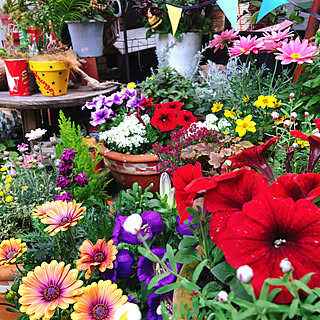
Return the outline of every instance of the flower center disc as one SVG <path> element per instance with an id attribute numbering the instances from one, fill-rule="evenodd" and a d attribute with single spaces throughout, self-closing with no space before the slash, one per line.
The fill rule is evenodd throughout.
<path id="1" fill-rule="evenodd" d="M 282 245 L 286 243 L 286 240 L 284 239 L 277 239 L 275 240 L 274 241 L 274 247 L 277 248 L 278 248 Z"/>
<path id="2" fill-rule="evenodd" d="M 66 224 L 71 222 L 71 218 L 69 217 L 63 217 L 60 222 L 59 225 L 62 226 Z"/>
<path id="3" fill-rule="evenodd" d="M 103 304 L 99 304 L 95 306 L 92 311 L 92 316 L 95 318 L 93 319 L 101 320 L 105 318 L 108 314 L 109 311 L 107 307 Z"/>
<path id="4" fill-rule="evenodd" d="M 102 262 L 105 258 L 105 257 L 104 253 L 100 252 L 97 252 L 94 257 L 94 259 L 93 257 L 94 262 Z"/>
<path id="5" fill-rule="evenodd" d="M 51 285 L 47 287 L 44 292 L 44 298 L 48 301 L 52 301 L 56 299 L 60 296 L 61 291 L 60 288 L 54 285 Z"/>
<path id="6" fill-rule="evenodd" d="M 8 259 L 8 260 L 13 258 L 13 256 L 18 252 L 14 251 L 11 251 L 7 254 L 6 259 Z"/>
<path id="7" fill-rule="evenodd" d="M 299 53 L 292 53 L 290 57 L 295 60 L 296 60 L 296 59 L 301 57 L 301 54 Z"/>

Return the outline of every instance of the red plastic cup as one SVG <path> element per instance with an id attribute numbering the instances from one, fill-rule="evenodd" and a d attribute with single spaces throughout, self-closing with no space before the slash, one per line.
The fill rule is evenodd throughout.
<path id="1" fill-rule="evenodd" d="M 29 85 L 28 68 L 27 61 L 23 59 L 9 59 L 5 61 L 5 67 L 10 96 L 28 96 L 31 94 Z"/>

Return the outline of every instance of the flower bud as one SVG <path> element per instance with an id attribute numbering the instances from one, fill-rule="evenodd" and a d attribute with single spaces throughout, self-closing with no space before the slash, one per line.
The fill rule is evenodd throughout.
<path id="1" fill-rule="evenodd" d="M 244 283 L 250 283 L 253 277 L 253 272 L 252 268 L 247 265 L 245 265 L 238 268 L 236 273 L 237 277 L 237 279 Z"/>
<path id="2" fill-rule="evenodd" d="M 282 261 L 281 259 L 280 266 L 280 267 L 283 273 L 287 273 L 291 271 L 292 270 L 292 266 L 291 262 L 285 259 L 283 259 Z"/>
<path id="3" fill-rule="evenodd" d="M 284 121 L 283 124 L 285 128 L 290 128 L 291 124 L 291 121 L 288 119 Z"/>
<path id="4" fill-rule="evenodd" d="M 225 291 L 220 291 L 217 296 L 217 297 L 219 301 L 219 302 L 224 303 L 228 302 L 228 293 Z"/>
<path id="5" fill-rule="evenodd" d="M 166 194 L 168 197 L 171 187 L 171 183 L 170 178 L 167 172 L 163 172 L 160 177 L 159 192 L 161 198 L 164 198 Z"/>
<path id="6" fill-rule="evenodd" d="M 297 148 L 299 147 L 299 144 L 295 142 L 292 144 L 292 147 L 296 149 Z"/>
<path id="7" fill-rule="evenodd" d="M 294 121 L 297 119 L 297 113 L 296 112 L 292 112 L 290 115 L 290 119 Z"/>
<path id="8" fill-rule="evenodd" d="M 135 235 L 140 231 L 143 221 L 140 215 L 138 214 L 133 214 L 130 216 L 128 216 L 123 225 L 123 227 L 127 232 L 132 234 Z"/>
<path id="9" fill-rule="evenodd" d="M 294 93 L 290 93 L 289 96 L 290 99 L 294 99 L 295 95 Z"/>
<path id="10" fill-rule="evenodd" d="M 274 112 L 271 113 L 271 116 L 273 120 L 277 120 L 279 117 L 279 113 L 274 111 Z"/>
<path id="11" fill-rule="evenodd" d="M 40 161 L 38 164 L 38 168 L 40 169 L 44 169 L 45 167 Z"/>
<path id="12" fill-rule="evenodd" d="M 57 144 L 57 141 L 55 137 L 50 137 L 49 139 L 52 146 L 53 144 L 53 146 Z"/>
<path id="13" fill-rule="evenodd" d="M 175 189 L 174 187 L 172 188 L 171 189 L 169 193 L 167 202 L 169 207 L 170 208 L 174 208 L 176 207 L 175 194 Z"/>
<path id="14" fill-rule="evenodd" d="M 39 145 L 34 145 L 34 149 L 35 151 L 39 151 L 40 148 Z"/>
<path id="15" fill-rule="evenodd" d="M 310 115 L 311 114 L 307 111 L 305 111 L 304 114 L 305 117 L 309 117 Z"/>

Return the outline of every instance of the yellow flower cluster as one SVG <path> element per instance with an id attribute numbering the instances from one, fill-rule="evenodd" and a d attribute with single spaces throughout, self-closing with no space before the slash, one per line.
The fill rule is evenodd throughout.
<path id="1" fill-rule="evenodd" d="M 295 143 L 297 143 L 301 148 L 310 147 L 310 145 L 308 141 L 301 139 L 297 139 L 296 138 Z"/>
<path id="2" fill-rule="evenodd" d="M 260 106 L 263 110 L 264 109 L 267 107 L 272 108 L 279 108 L 281 104 L 282 101 L 281 100 L 277 101 L 276 96 L 277 95 L 266 96 L 262 96 L 262 95 L 258 97 L 258 101 L 257 99 L 254 103 L 255 106 L 259 108 Z"/>
<path id="3" fill-rule="evenodd" d="M 8 203 L 9 203 L 13 200 L 13 196 L 12 196 L 8 194 L 10 191 L 11 183 L 13 180 L 13 178 L 7 174 L 3 174 L 5 175 L 2 175 L 2 180 L 3 178 L 4 183 L 0 183 L 0 197 L 4 197 L 4 201 Z M 1 167 L 0 170 L 0 172 L 5 172 L 9 169 L 6 167 Z"/>
<path id="4" fill-rule="evenodd" d="M 219 101 L 218 103 L 214 103 L 212 108 L 211 109 L 212 112 L 214 113 L 220 111 L 223 107 L 223 103 L 222 105 Z"/>

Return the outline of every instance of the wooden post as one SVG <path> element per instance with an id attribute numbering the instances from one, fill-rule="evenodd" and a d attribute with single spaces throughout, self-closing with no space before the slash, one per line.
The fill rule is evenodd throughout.
<path id="1" fill-rule="evenodd" d="M 92 57 L 93 58 L 84 58 L 84 59 L 86 62 L 82 64 L 82 70 L 89 76 L 97 80 L 99 80 L 98 71 L 97 69 L 96 58 Z M 87 83 L 88 82 L 82 79 L 81 83 L 82 85 L 86 85 Z"/>

